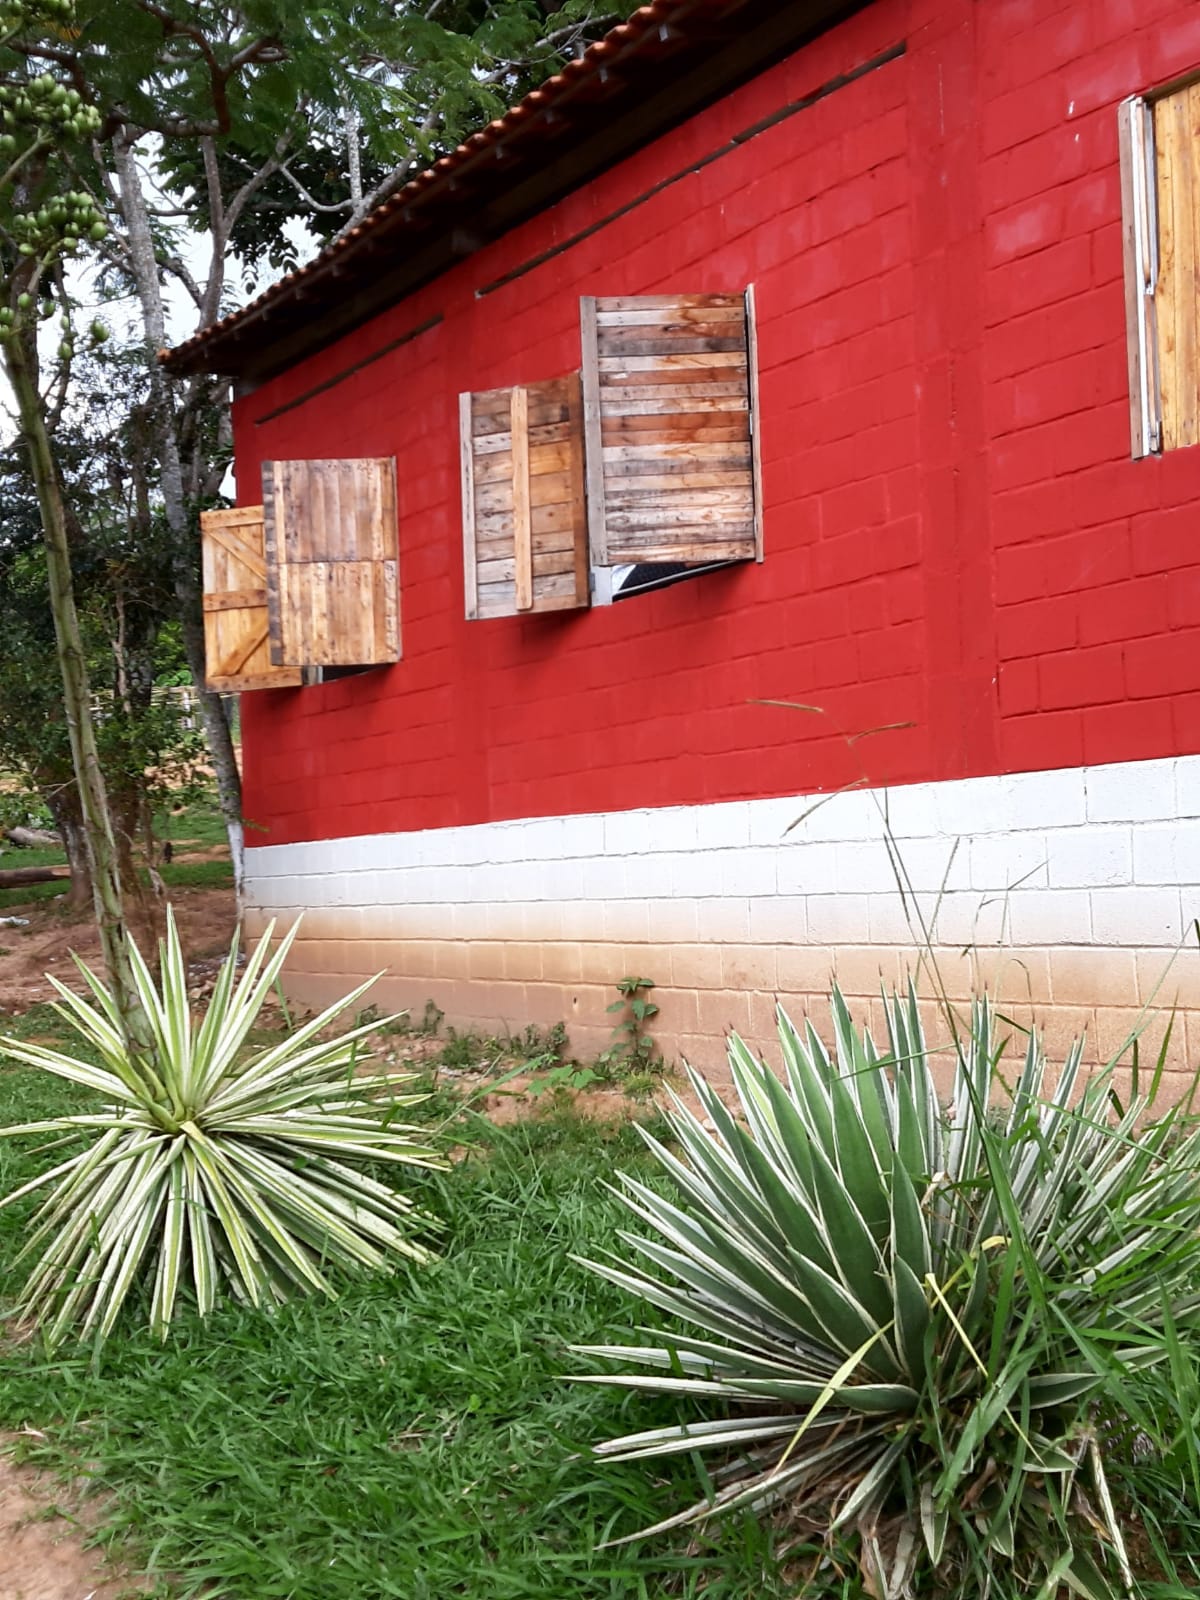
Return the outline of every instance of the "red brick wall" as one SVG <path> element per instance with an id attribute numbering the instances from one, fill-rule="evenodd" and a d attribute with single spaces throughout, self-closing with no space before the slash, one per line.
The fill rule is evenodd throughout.
<path id="1" fill-rule="evenodd" d="M 257 463 L 267 456 L 396 454 L 400 488 L 402 662 L 324 687 L 243 696 L 248 816 L 266 826 L 259 843 L 834 788 L 863 777 L 879 785 L 1200 750 L 1200 451 L 1130 462 L 1115 107 L 1124 96 L 1200 65 L 1200 8 L 1191 0 L 883 0 L 354 334 L 241 401 L 235 414 L 241 499 L 257 500 Z M 606 608 L 545 618 L 464 621 L 456 400 L 459 391 L 549 377 L 579 366 L 579 295 L 739 289 L 753 281 L 758 299 L 766 560 Z M 477 298 L 477 289 L 619 208 L 764 117 L 904 40 L 907 53 L 775 125 L 500 290 Z M 438 312 L 443 323 L 279 417 L 269 415 Z M 779 698 L 821 708 L 817 714 L 753 704 Z"/>

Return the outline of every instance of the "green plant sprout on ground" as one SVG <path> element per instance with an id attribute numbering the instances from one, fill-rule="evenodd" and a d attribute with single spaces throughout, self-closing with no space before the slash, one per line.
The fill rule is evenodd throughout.
<path id="1" fill-rule="evenodd" d="M 608 1014 L 620 1014 L 620 1020 L 612 1030 L 613 1043 L 599 1056 L 597 1065 L 601 1074 L 612 1078 L 663 1073 L 665 1066 L 659 1046 L 647 1031 L 647 1027 L 659 1013 L 659 1006 L 648 997 L 655 984 L 651 979 L 628 976 L 616 982 L 619 999 L 606 1007 Z"/>

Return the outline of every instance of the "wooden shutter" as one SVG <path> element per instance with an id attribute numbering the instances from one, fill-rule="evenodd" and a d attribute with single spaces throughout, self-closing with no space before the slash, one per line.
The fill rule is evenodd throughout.
<path id="1" fill-rule="evenodd" d="M 597 566 L 647 562 L 697 563 L 761 557 L 761 521 L 753 418 L 752 305 L 744 294 L 587 298 L 582 301 L 583 382 L 590 545 Z"/>
<path id="2" fill-rule="evenodd" d="M 207 686 L 214 691 L 229 692 L 298 685 L 302 679 L 297 669 L 272 665 L 269 643 L 263 506 L 204 511 L 201 515 L 203 590 Z"/>
<path id="3" fill-rule="evenodd" d="M 272 662 L 290 667 L 367 665 L 396 661 L 400 656 L 398 593 L 398 543 L 394 460 L 388 458 L 265 462 L 262 467 Z"/>
<path id="4" fill-rule="evenodd" d="M 471 619 L 561 610 L 588 604 L 587 527 L 584 493 L 582 403 L 578 373 L 553 380 L 460 396 L 466 616 Z"/>
<path id="5" fill-rule="evenodd" d="M 1192 84 L 1156 101 L 1153 106 L 1155 147 L 1157 160 L 1158 272 L 1155 296 L 1161 393 L 1162 449 L 1171 449 L 1200 443 L 1200 330 L 1197 323 L 1200 298 L 1200 84 Z"/>
<path id="6" fill-rule="evenodd" d="M 1119 121 L 1132 453 L 1134 457 L 1200 443 L 1200 313 L 1197 284 L 1200 273 L 1200 82 L 1154 98 L 1133 97 L 1120 107 Z"/>
<path id="7" fill-rule="evenodd" d="M 1155 182 L 1151 111 L 1144 100 L 1136 96 L 1119 107 L 1119 146 L 1122 193 L 1126 320 L 1132 451 L 1134 459 L 1160 449 L 1161 433 L 1159 413 L 1154 297 L 1156 276 L 1157 228 L 1153 224 L 1155 204 Z"/>

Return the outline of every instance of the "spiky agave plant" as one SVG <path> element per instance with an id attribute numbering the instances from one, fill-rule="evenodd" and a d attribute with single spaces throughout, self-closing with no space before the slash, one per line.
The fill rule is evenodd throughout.
<path id="1" fill-rule="evenodd" d="M 239 982 L 237 934 L 198 1026 L 190 1013 L 184 957 L 170 909 L 158 985 L 137 948 L 130 946 L 137 986 L 154 1037 L 152 1054 L 133 1054 L 123 1038 L 114 1001 L 102 982 L 79 961 L 94 1004 L 49 977 L 60 998 L 54 1007 L 101 1063 L 15 1038 L 0 1038 L 0 1052 L 99 1093 L 103 1103 L 80 1113 L 0 1129 L 0 1138 L 52 1134 L 82 1147 L 0 1200 L 3 1207 L 48 1187 L 19 1258 L 34 1259 L 16 1313 L 43 1326 L 52 1344 L 71 1330 L 107 1337 L 134 1284 L 153 1268 L 150 1322 L 164 1336 L 188 1279 L 201 1315 L 210 1313 L 223 1280 L 239 1299 L 256 1305 L 280 1302 L 298 1290 L 335 1294 L 334 1275 L 349 1268 L 387 1269 L 399 1256 L 424 1261 L 430 1252 L 412 1236 L 430 1223 L 405 1196 L 361 1169 L 361 1162 L 424 1166 L 443 1164 L 395 1115 L 422 1097 L 396 1093 L 412 1077 L 388 1072 L 362 1073 L 363 1039 L 375 1022 L 323 1039 L 330 1022 L 370 986 L 369 981 L 277 1042 L 254 1049 L 247 1041 L 299 929 L 296 923 L 270 955 L 273 922 L 250 953 Z"/>
<path id="2" fill-rule="evenodd" d="M 620 1235 L 633 1256 L 586 1264 L 688 1327 L 642 1347 L 586 1346 L 581 1353 L 648 1370 L 586 1379 L 694 1397 L 715 1413 L 709 1419 L 654 1429 L 599 1445 L 600 1454 L 626 1461 L 701 1450 L 722 1452 L 711 1495 L 646 1533 L 738 1508 L 790 1508 L 808 1529 L 856 1551 L 864 1594 L 883 1600 L 919 1595 L 972 1597 L 1080 1595 L 1095 1600 L 1128 1593 L 1134 1583 L 1103 1467 L 1104 1396 L 1131 1371 L 1166 1354 L 1171 1326 L 1191 1323 L 1200 1298 L 1200 1136 L 1174 1112 L 1148 1122 L 1150 1096 L 1116 1105 L 1111 1069 L 1086 1081 L 1077 1045 L 1053 1083 L 1041 1045 L 1032 1035 L 1014 1085 L 1002 1085 L 993 1015 L 985 1000 L 974 1004 L 969 1032 L 957 1040 L 950 1112 L 942 1111 L 915 995 L 886 998 L 888 1050 L 855 1031 L 841 993 L 832 995 L 837 1048 L 832 1057 L 811 1025 L 800 1031 L 779 1011 L 783 1081 L 734 1037 L 729 1056 L 742 1117 L 734 1117 L 702 1076 L 689 1075 L 706 1124 L 676 1096 L 668 1118 L 678 1152 L 644 1135 L 677 1191 L 673 1198 L 622 1174 L 623 1200 L 649 1231 Z"/>

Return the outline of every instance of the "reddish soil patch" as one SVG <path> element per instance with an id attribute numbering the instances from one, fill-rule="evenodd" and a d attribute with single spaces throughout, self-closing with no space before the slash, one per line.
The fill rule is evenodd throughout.
<path id="1" fill-rule="evenodd" d="M 148 1591 L 152 1584 L 132 1579 L 104 1559 L 98 1551 L 85 1548 L 89 1523 L 78 1507 L 79 1495 L 34 1470 L 14 1463 L 6 1453 L 0 1456 L 0 1600 L 122 1600 Z"/>
<path id="2" fill-rule="evenodd" d="M 4 913 L 28 919 L 28 927 L 0 927 L 0 1012 L 21 1013 L 32 1005 L 54 999 L 54 992 L 44 975 L 49 972 L 73 987 L 77 976 L 70 952 L 74 952 L 97 973 L 103 970 L 98 935 L 91 913 L 68 913 L 58 901 L 32 903 Z M 173 892 L 172 901 L 186 956 L 192 962 L 221 955 L 227 950 L 236 920 L 233 894 L 227 889 L 181 889 Z"/>

